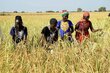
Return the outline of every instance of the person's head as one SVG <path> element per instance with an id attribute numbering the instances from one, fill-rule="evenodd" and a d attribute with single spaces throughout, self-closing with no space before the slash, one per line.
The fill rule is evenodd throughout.
<path id="1" fill-rule="evenodd" d="M 108 17 L 110 17 L 110 13 L 109 12 Z"/>
<path id="2" fill-rule="evenodd" d="M 50 21 L 50 27 L 52 28 L 56 28 L 57 22 L 58 21 L 54 18 L 51 18 Z"/>
<path id="3" fill-rule="evenodd" d="M 89 12 L 85 11 L 87 12 L 84 12 L 83 17 L 83 19 L 88 20 L 89 20 L 90 16 Z"/>
<path id="4" fill-rule="evenodd" d="M 23 26 L 23 24 L 22 17 L 20 16 L 16 16 L 15 19 L 15 27 L 19 28 Z"/>
<path id="5" fill-rule="evenodd" d="M 63 21 L 67 21 L 69 16 L 69 13 L 68 12 L 64 12 L 62 15 Z"/>

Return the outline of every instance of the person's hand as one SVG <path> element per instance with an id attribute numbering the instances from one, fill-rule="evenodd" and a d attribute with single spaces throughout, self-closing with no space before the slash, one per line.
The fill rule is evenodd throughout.
<path id="1" fill-rule="evenodd" d="M 27 40 L 24 40 L 24 44 L 28 43 L 27 42 Z"/>
<path id="2" fill-rule="evenodd" d="M 71 36 L 72 33 L 70 32 L 68 32 L 68 36 Z"/>
<path id="3" fill-rule="evenodd" d="M 92 32 L 95 32 L 102 31 L 102 29 L 93 29 Z"/>
<path id="4" fill-rule="evenodd" d="M 97 31 L 102 31 L 102 29 L 97 29 Z"/>
<path id="5" fill-rule="evenodd" d="M 82 33 L 80 30 L 76 30 L 76 32 L 80 33 L 81 35 Z"/>

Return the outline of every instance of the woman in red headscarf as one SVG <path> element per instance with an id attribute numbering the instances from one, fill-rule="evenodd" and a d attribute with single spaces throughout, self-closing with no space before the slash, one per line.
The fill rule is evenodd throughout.
<path id="1" fill-rule="evenodd" d="M 92 32 L 96 32 L 102 29 L 99 29 L 95 30 L 92 25 L 91 21 L 89 20 L 90 16 L 89 12 L 84 12 L 83 17 L 81 20 L 81 21 L 78 22 L 75 27 L 76 34 L 75 35 L 76 40 L 80 43 L 85 39 L 90 37 L 88 29 L 89 31 L 89 28 Z"/>

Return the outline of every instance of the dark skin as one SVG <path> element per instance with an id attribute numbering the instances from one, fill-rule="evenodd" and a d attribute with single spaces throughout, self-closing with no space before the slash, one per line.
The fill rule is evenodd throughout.
<path id="1" fill-rule="evenodd" d="M 50 27 L 51 30 L 54 31 L 57 29 L 56 26 L 58 24 L 51 24 Z"/>
<path id="2" fill-rule="evenodd" d="M 94 32 L 101 31 L 103 29 L 95 29 L 92 27 L 91 31 Z M 83 16 L 83 17 L 87 22 L 89 20 L 90 16 Z"/>
<path id="3" fill-rule="evenodd" d="M 53 32 L 59 29 L 56 28 L 56 26 L 58 24 L 52 24 L 51 23 L 50 28 Z M 58 37 L 53 37 L 53 38 L 56 42 L 58 39 Z"/>
<path id="4" fill-rule="evenodd" d="M 63 19 L 62 18 L 63 22 L 66 22 L 68 20 L 69 16 L 70 15 L 67 15 L 62 17 Z M 73 27 L 70 27 L 71 30 L 68 34 L 69 37 L 74 31 Z"/>
<path id="5" fill-rule="evenodd" d="M 95 32 L 103 30 L 101 29 L 94 29 L 92 25 L 90 28 L 92 32 Z M 87 22 L 88 22 L 90 17 L 88 16 L 83 16 L 84 21 Z M 75 28 L 75 31 L 81 33 L 81 34 L 83 33 L 79 30 L 77 30 L 77 25 Z"/>
<path id="6" fill-rule="evenodd" d="M 47 44 L 47 46 L 46 46 L 47 48 L 49 47 L 50 43 L 47 44 L 45 37 L 45 38 L 43 33 L 39 41 L 40 41 L 41 46 L 44 46 L 45 44 Z M 57 30 L 56 26 L 57 24 L 50 24 L 50 28 L 53 31 Z M 55 39 L 56 42 L 58 40 L 58 37 L 55 37 L 53 39 Z M 48 47 L 47 46 L 48 46 Z"/>
<path id="7" fill-rule="evenodd" d="M 18 35 L 18 32 L 24 29 L 23 23 L 21 19 L 17 18 L 19 19 L 15 19 L 15 23 L 16 35 Z M 23 40 L 25 45 L 26 42 L 27 40 L 27 35 L 25 35 Z M 14 38 L 15 38 L 15 34 L 12 38 L 14 42 L 15 41 Z M 27 32 L 27 27 L 26 30 Z"/>
<path id="8" fill-rule="evenodd" d="M 66 22 L 67 21 L 69 16 L 67 15 L 62 17 L 63 19 L 62 18 L 63 22 Z"/>

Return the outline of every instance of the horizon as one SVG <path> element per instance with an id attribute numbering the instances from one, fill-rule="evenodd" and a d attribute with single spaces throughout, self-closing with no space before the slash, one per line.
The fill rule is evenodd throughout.
<path id="1" fill-rule="evenodd" d="M 17 1 L 17 0 L 12 1 L 14 0 L 10 0 L 8 3 L 7 0 L 2 1 L 3 0 L 0 0 L 1 1 L 0 3 L 0 12 L 11 12 L 15 11 L 22 12 L 22 11 L 29 12 L 35 12 L 39 11 L 43 12 L 48 11 L 60 11 L 64 10 L 73 11 L 77 11 L 77 8 L 80 8 L 84 11 L 91 11 L 98 10 L 98 8 L 102 7 L 106 7 L 106 10 L 110 10 L 110 0 L 93 0 L 91 1 L 85 0 L 86 1 L 82 0 L 73 0 L 75 1 L 69 0 L 60 0 L 62 1 L 56 0 L 51 1 L 53 0 L 45 0 L 47 1 L 42 0 L 38 1 L 40 0 L 30 0 L 32 1 L 21 0 Z"/>

